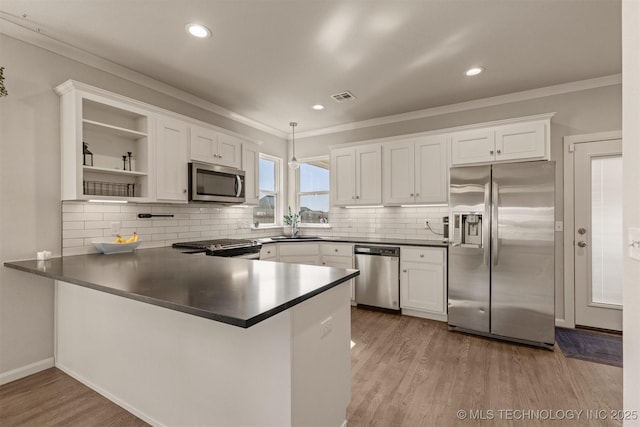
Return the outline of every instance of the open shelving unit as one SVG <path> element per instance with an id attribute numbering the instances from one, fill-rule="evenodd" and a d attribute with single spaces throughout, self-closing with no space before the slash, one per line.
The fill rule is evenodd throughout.
<path id="1" fill-rule="evenodd" d="M 87 200 L 91 199 L 106 200 L 147 201 L 151 198 L 149 176 L 151 172 L 150 151 L 150 134 L 152 112 L 137 105 L 135 101 L 122 97 L 70 80 L 56 87 L 56 91 L 61 97 L 62 123 L 62 200 Z M 93 165 L 83 164 L 83 143 L 87 143 L 93 158 Z M 129 164 L 129 151 L 134 161 Z"/>

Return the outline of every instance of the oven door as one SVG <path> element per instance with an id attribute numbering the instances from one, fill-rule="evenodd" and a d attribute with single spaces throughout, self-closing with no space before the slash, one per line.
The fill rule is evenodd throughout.
<path id="1" fill-rule="evenodd" d="M 189 163 L 189 201 L 214 202 L 232 204 L 245 202 L 245 192 L 244 188 L 245 172 L 240 170 L 216 165 L 195 162 Z"/>

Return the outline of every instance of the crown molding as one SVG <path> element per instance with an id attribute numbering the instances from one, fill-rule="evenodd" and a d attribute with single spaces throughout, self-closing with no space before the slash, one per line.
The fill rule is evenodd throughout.
<path id="1" fill-rule="evenodd" d="M 277 137 L 290 140 L 292 133 L 282 131 L 244 116 L 166 84 L 89 52 L 75 47 L 46 34 L 38 26 L 29 27 L 17 17 L 0 11 L 0 32 L 9 36 L 96 68 L 170 96 L 229 119 Z M 584 90 L 621 84 L 622 80 L 621 74 L 607 76 L 502 95 L 399 114 L 296 133 L 299 138 L 305 138 L 418 119 L 521 101 Z"/>
<path id="2" fill-rule="evenodd" d="M 46 34 L 44 30 L 35 26 L 31 27 L 27 26 L 16 17 L 0 11 L 0 32 L 6 35 L 93 67 L 170 96 L 221 116 L 280 138 L 288 138 L 287 133 L 244 116 L 166 84 L 143 74 L 81 49 L 68 44 Z"/>
<path id="3" fill-rule="evenodd" d="M 622 83 L 622 74 L 607 76 L 529 90 L 503 95 L 420 110 L 351 123 L 297 133 L 298 138 L 304 138 L 354 130 L 370 127 L 418 119 L 486 107 L 556 95 L 590 89 L 615 85 Z"/>

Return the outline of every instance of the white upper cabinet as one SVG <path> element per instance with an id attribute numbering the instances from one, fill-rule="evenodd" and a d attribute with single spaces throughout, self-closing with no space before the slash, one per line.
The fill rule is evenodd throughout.
<path id="1" fill-rule="evenodd" d="M 241 152 L 242 142 L 239 138 L 219 132 L 213 129 L 195 125 L 191 125 L 190 140 L 190 158 L 192 160 L 221 165 L 240 169 L 241 163 Z"/>
<path id="2" fill-rule="evenodd" d="M 369 144 L 363 146 L 340 148 L 331 151 L 331 184 L 332 204 L 336 206 L 359 205 L 378 205 L 382 203 L 381 172 L 381 144 Z"/>
<path id="3" fill-rule="evenodd" d="M 451 135 L 451 161 L 452 165 L 491 162 L 495 160 L 495 135 L 493 130 L 482 129 L 480 130 L 472 130 L 455 133 Z"/>
<path id="4" fill-rule="evenodd" d="M 169 117 L 157 116 L 156 121 L 156 198 L 161 201 L 180 202 L 188 203 L 188 158 L 187 154 L 188 132 L 188 123 Z"/>
<path id="5" fill-rule="evenodd" d="M 483 163 L 494 163 L 508 161 L 548 160 L 550 156 L 550 114 L 547 119 L 517 123 L 513 123 L 478 129 L 458 132 L 451 134 L 451 165 L 459 165 Z"/>
<path id="6" fill-rule="evenodd" d="M 249 143 L 242 143 L 242 168 L 245 172 L 245 205 L 258 205 L 259 201 L 259 151 L 257 145 Z"/>
<path id="7" fill-rule="evenodd" d="M 257 203 L 257 166 L 258 150 L 240 138 L 217 130 L 207 124 L 116 94 L 69 79 L 54 89 L 60 97 L 61 115 L 61 200 L 121 200 L 137 202 L 178 202 L 183 203 L 188 201 L 188 163 L 190 159 L 236 168 L 244 167 L 251 179 L 246 190 L 250 203 Z M 245 167 L 243 165 L 243 153 L 242 146 L 247 143 Z"/>
<path id="8" fill-rule="evenodd" d="M 495 132 L 496 146 L 496 160 L 502 161 L 520 159 L 541 159 L 548 155 L 545 134 L 545 122 L 535 122 L 531 123 L 517 124 L 497 127 Z"/>
<path id="9" fill-rule="evenodd" d="M 150 200 L 150 181 L 149 176 L 151 168 L 150 142 L 151 112 L 135 104 L 135 101 L 109 93 L 75 81 L 70 80 L 55 88 L 60 97 L 61 107 L 61 188 L 62 200 L 124 200 L 142 202 Z"/>
<path id="10" fill-rule="evenodd" d="M 448 183 L 447 135 L 433 135 L 395 142 L 391 142 L 383 144 L 383 173 L 384 177 L 383 190 L 383 204 L 388 205 L 443 203 L 447 202 Z"/>

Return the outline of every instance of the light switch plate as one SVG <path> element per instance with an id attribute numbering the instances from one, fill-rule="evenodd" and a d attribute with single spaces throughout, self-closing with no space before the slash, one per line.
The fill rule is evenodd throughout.
<path id="1" fill-rule="evenodd" d="M 628 228 L 628 254 L 630 258 L 640 261 L 640 228 Z"/>

